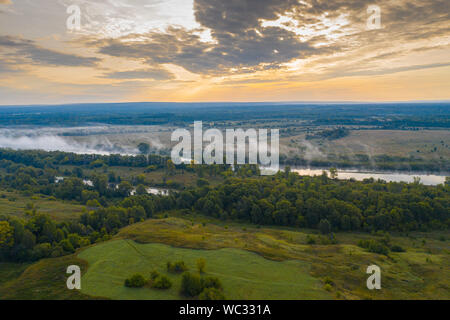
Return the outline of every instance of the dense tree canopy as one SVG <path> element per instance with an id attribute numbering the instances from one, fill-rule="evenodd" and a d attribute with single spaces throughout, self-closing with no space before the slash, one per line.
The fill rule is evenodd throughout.
<path id="1" fill-rule="evenodd" d="M 325 175 L 314 177 L 303 177 L 288 170 L 269 177 L 259 176 L 257 166 L 240 166 L 233 172 L 226 166 L 184 166 L 183 170 L 196 172 L 199 177 L 221 175 L 223 182 L 217 186 L 211 186 L 206 178 L 199 178 L 195 187 L 178 186 L 179 190 L 166 196 L 146 194 L 145 175 L 138 176 L 129 181 L 122 180 L 115 175 L 99 173 L 84 177 L 82 167 L 100 159 L 105 163 L 128 166 L 132 163 L 167 163 L 161 158 L 140 156 L 136 157 L 106 156 L 99 157 L 46 152 L 0 150 L 0 188 L 15 190 L 29 196 L 39 194 L 87 205 L 86 210 L 78 220 L 57 223 L 48 216 L 40 213 L 30 206 L 27 220 L 0 215 L 0 258 L 7 260 L 24 261 L 73 253 L 78 248 L 100 241 L 107 240 L 125 226 L 151 218 L 156 214 L 172 210 L 178 210 L 185 215 L 194 212 L 225 220 L 237 220 L 250 222 L 256 225 L 276 225 L 317 229 L 324 234 L 341 231 L 402 231 L 446 229 L 450 228 L 450 185 L 424 186 L 418 181 L 411 183 L 388 183 L 371 179 L 360 181 L 330 179 Z M 73 164 L 84 163 L 72 170 L 64 169 L 64 179 L 57 178 L 62 169 L 58 167 L 66 162 Z M 363 245 L 372 248 L 377 247 L 371 243 Z M 171 164 L 169 172 L 175 171 Z M 90 179 L 93 183 L 86 183 L 86 179 Z"/>

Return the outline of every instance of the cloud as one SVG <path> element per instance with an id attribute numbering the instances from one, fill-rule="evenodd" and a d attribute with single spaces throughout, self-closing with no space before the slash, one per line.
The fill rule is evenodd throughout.
<path id="1" fill-rule="evenodd" d="M 21 70 L 17 68 L 13 62 L 9 62 L 4 60 L 0 60 L 0 74 L 5 73 L 12 73 L 18 72 Z"/>
<path id="2" fill-rule="evenodd" d="M 378 1 L 382 11 L 383 29 L 372 31 L 366 30 L 367 8 L 374 0 L 358 0 L 354 1 L 342 0 L 331 1 L 327 0 L 282 0 L 194 0 L 194 15 L 201 28 L 194 30 L 188 30 L 184 28 L 170 27 L 163 31 L 152 31 L 142 34 L 130 34 L 121 38 L 102 40 L 94 43 L 99 49 L 100 53 L 111 56 L 140 60 L 151 66 L 169 63 L 181 66 L 190 72 L 207 75 L 245 74 L 263 70 L 283 68 L 285 63 L 318 55 L 324 55 L 354 51 L 364 52 L 364 47 L 377 45 L 381 48 L 391 48 L 402 43 L 411 43 L 413 37 L 420 39 L 428 39 L 449 33 L 449 13 L 447 0 L 433 0 L 400 2 Z M 212 41 L 206 41 L 200 36 L 201 32 L 209 32 Z M 383 58 L 388 59 L 389 54 Z"/>
<path id="3" fill-rule="evenodd" d="M 261 23 L 260 19 L 271 20 L 276 19 L 279 15 L 283 14 L 287 11 L 293 10 L 299 4 L 298 0 L 286 0 L 282 1 L 276 0 L 229 0 L 225 1 L 221 0 L 194 0 L 194 8 L 196 20 L 204 27 L 211 29 L 214 35 L 222 35 L 227 33 L 232 34 L 239 34 L 253 28 L 259 28 Z"/>
<path id="4" fill-rule="evenodd" d="M 169 80 L 174 78 L 173 74 L 166 70 L 161 68 L 151 68 L 149 69 L 135 70 L 129 71 L 113 72 L 107 73 L 103 76 L 106 78 L 115 79 L 142 79 L 165 80 Z"/>
<path id="5" fill-rule="evenodd" d="M 277 0 L 232 0 L 228 1 L 212 0 L 194 0 L 194 14 L 197 22 L 201 27 L 194 30 L 171 26 L 165 32 L 157 31 L 150 31 L 144 34 L 128 35 L 124 37 L 96 42 L 94 45 L 99 47 L 100 53 L 116 57 L 123 57 L 142 60 L 151 66 L 169 63 L 178 65 L 193 73 L 211 75 L 255 72 L 255 71 L 281 68 L 282 64 L 292 60 L 311 56 L 326 50 L 316 49 L 307 42 L 303 41 L 293 32 L 277 26 L 262 27 L 262 19 L 275 19 L 280 15 L 295 8 L 298 4 L 298 0 L 286 0 L 281 2 Z M 206 41 L 201 37 L 202 32 L 209 32 L 212 41 Z M 135 37 L 140 41 L 130 41 Z"/>
<path id="6" fill-rule="evenodd" d="M 371 70 L 361 70 L 349 71 L 341 70 L 337 72 L 335 70 L 333 78 L 334 77 L 359 76 L 379 75 L 392 74 L 402 72 L 435 68 L 446 67 L 450 66 L 450 62 L 448 63 L 438 63 L 419 65 L 411 65 L 399 67 L 391 68 L 387 68 Z"/>
<path id="7" fill-rule="evenodd" d="M 169 63 L 181 66 L 192 73 L 208 74 L 212 75 L 216 74 L 233 73 L 236 68 L 238 72 L 246 72 L 272 68 L 279 68 L 282 63 L 288 62 L 295 58 L 307 57 L 325 51 L 321 49 L 315 49 L 309 43 L 300 41 L 294 33 L 277 27 L 264 28 L 264 33 L 253 30 L 246 30 L 238 36 L 231 34 L 214 34 L 216 42 L 203 42 L 199 36 L 181 28 L 169 28 L 165 33 L 151 32 L 144 35 L 139 35 L 139 41 L 130 41 L 129 37 L 118 39 L 113 39 L 97 42 L 93 45 L 99 46 L 99 52 L 110 56 L 131 58 L 141 60 L 152 66 Z"/>
<path id="8" fill-rule="evenodd" d="M 92 67 L 83 79 L 86 83 L 64 83 L 65 94 L 79 95 L 81 99 L 95 98 L 106 100 L 114 98 L 141 99 L 169 98 L 184 99 L 211 99 L 213 89 L 220 95 L 232 86 L 241 85 L 243 93 L 253 97 L 258 88 L 271 88 L 277 99 L 281 97 L 277 86 L 295 87 L 297 82 L 313 82 L 344 77 L 366 77 L 416 70 L 437 68 L 427 71 L 437 79 L 448 63 L 448 51 L 450 47 L 450 13 L 448 0 L 240 0 L 57 0 L 44 0 L 38 4 L 14 2 L 14 6 L 2 6 L 2 10 L 12 10 L 0 18 L 0 26 L 11 36 L 0 36 L 0 74 L 27 71 L 34 65 L 69 66 Z M 65 8 L 71 4 L 79 4 L 82 14 L 82 29 L 78 32 L 65 32 Z M 366 22 L 369 17 L 367 7 L 374 4 L 380 6 L 382 29 L 367 31 Z M 40 91 L 44 86 L 42 79 L 37 79 L 35 74 L 28 73 L 27 86 L 33 81 Z M 84 47 L 97 53 L 90 57 L 80 56 L 71 49 Z M 12 75 L 9 80 L 5 76 L 2 85 L 11 87 L 18 83 L 19 77 Z M 40 41 L 54 44 L 57 50 L 44 45 Z M 183 80 L 195 81 L 188 85 L 177 82 Z M 39 27 L 34 29 L 35 19 L 40 19 Z M 61 79 L 51 79 L 52 86 Z M 165 94 L 177 91 L 177 96 Z M 330 92 L 323 90 L 325 97 Z"/>
<path id="9" fill-rule="evenodd" d="M 86 67 L 94 67 L 100 60 L 99 58 L 91 57 L 84 57 L 77 55 L 64 53 L 44 48 L 36 44 L 34 41 L 10 36 L 0 36 L 0 47 L 14 51 L 13 55 L 17 58 L 22 58 L 29 59 L 34 64 L 40 64 L 54 66 Z"/>

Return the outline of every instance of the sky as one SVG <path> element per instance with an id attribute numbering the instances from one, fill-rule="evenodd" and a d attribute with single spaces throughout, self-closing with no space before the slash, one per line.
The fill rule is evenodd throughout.
<path id="1" fill-rule="evenodd" d="M 450 100 L 450 0 L 440 0 L 195 0 L 0 0 L 0 105 L 148 101 L 193 102 L 210 101 L 378 101 Z"/>

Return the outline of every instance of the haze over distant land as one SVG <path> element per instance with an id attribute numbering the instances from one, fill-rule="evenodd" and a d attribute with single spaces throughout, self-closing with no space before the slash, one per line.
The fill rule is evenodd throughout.
<path id="1" fill-rule="evenodd" d="M 360 156 L 358 161 L 366 159 L 365 165 L 373 165 L 367 160 L 377 156 L 389 155 L 400 157 L 406 162 L 414 160 L 416 168 L 419 157 L 426 161 L 433 159 L 440 161 L 448 157 L 448 133 L 450 114 L 450 102 L 428 103 L 296 103 L 289 102 L 266 103 L 175 103 L 134 103 L 50 105 L 4 106 L 0 108 L 0 148 L 56 150 L 76 153 L 123 154 L 139 154 L 138 145 L 143 142 L 150 144 L 151 153 L 170 154 L 171 135 L 175 128 L 192 128 L 194 121 L 203 121 L 205 128 L 212 126 L 223 130 L 229 128 L 254 128 L 263 125 L 280 128 L 282 143 L 281 152 L 290 157 L 292 163 L 297 163 L 296 155 L 301 155 L 306 161 L 336 159 L 336 154 L 347 157 L 351 154 Z M 324 130 L 335 130 L 332 136 L 340 140 L 323 138 Z M 433 170 L 444 169 L 439 163 Z"/>
<path id="2" fill-rule="evenodd" d="M 450 99 L 450 13 L 448 0 L 348 1 L 310 0 L 244 0 L 234 1 L 212 0 L 128 0 L 114 1 L 92 0 L 49 0 L 31 1 L 9 0 L 0 2 L 0 105 L 80 103 L 86 102 L 171 101 L 178 102 L 199 101 L 422 101 Z M 368 5 L 379 5 L 381 12 L 381 27 L 373 30 L 367 29 Z M 80 7 L 81 30 L 67 30 L 68 9 L 71 4 Z"/>

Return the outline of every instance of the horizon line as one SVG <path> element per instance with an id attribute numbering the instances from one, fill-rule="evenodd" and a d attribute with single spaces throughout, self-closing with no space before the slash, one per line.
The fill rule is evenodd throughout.
<path id="1" fill-rule="evenodd" d="M 418 104 L 423 103 L 450 103 L 450 99 L 446 100 L 403 100 L 381 101 L 363 101 L 351 100 L 323 101 L 319 100 L 305 101 L 297 101 L 293 100 L 281 101 L 184 101 L 133 101 L 111 102 L 76 102 L 54 103 L 21 104 L 0 104 L 0 108 L 5 107 L 26 107 L 67 106 L 82 105 L 97 104 L 101 105 L 124 104 L 143 104 L 147 103 L 151 104 L 155 104 L 159 103 L 164 104 L 324 104 L 349 104 L 347 105 L 356 104 L 386 104 L 399 103 L 403 104 L 408 103 L 414 103 Z"/>

